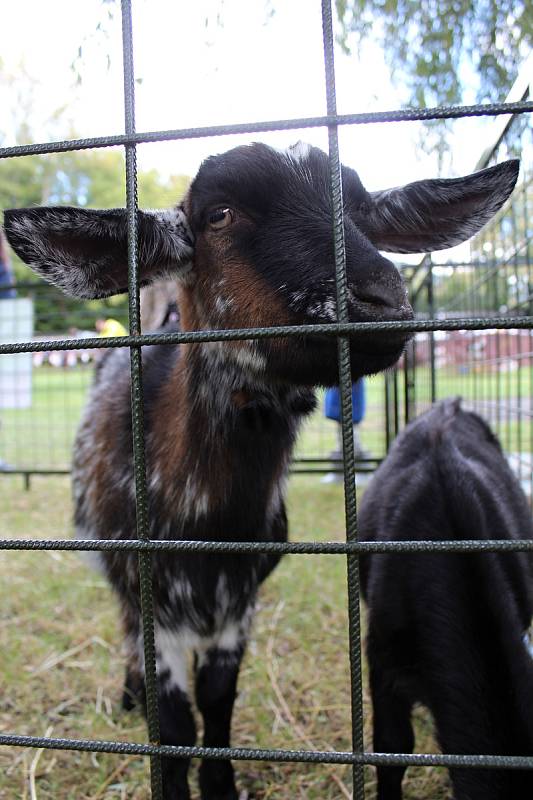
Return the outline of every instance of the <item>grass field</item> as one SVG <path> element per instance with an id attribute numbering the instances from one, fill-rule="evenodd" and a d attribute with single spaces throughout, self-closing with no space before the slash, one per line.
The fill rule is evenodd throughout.
<path id="1" fill-rule="evenodd" d="M 0 610 L 0 647 L 3 655 L 0 706 L 0 731 L 8 733 L 145 741 L 145 725 L 139 713 L 124 714 L 119 706 L 123 668 L 116 604 L 101 576 L 89 570 L 78 556 L 69 553 L 3 552 L 0 556 L 0 578 L 3 600 Z M 263 589 L 251 643 L 243 666 L 234 723 L 234 744 L 249 747 L 350 749 L 350 728 L 345 559 L 335 556 L 287 556 Z M 0 799 L 5 800 L 75 800 L 148 799 L 147 765 L 143 759 L 117 756 L 0 748 Z M 4 476 L 0 483 L 3 536 L 66 537 L 71 533 L 69 484 L 67 478 L 35 477 L 30 492 L 21 491 L 19 478 Z M 238 784 L 259 800 L 268 798 L 326 800 L 349 797 L 350 769 L 345 767 L 237 763 Z M 288 495 L 292 539 L 343 540 L 343 490 L 337 485 L 322 485 L 316 477 L 293 477 Z M 449 796 L 446 774 L 441 770 L 409 769 L 405 781 L 406 799 L 443 800 Z M 418 748 L 424 752 L 435 750 L 427 717 L 419 712 L 417 716 Z M 364 690 L 366 747 L 371 745 L 371 715 L 368 690 Z M 367 797 L 374 797 L 375 772 L 366 770 Z"/>
<path id="2" fill-rule="evenodd" d="M 6 552 L 0 553 L 0 646 L 3 657 L 1 672 L 0 732 L 145 742 L 145 724 L 138 713 L 124 714 L 119 707 L 123 666 L 116 603 L 101 576 L 89 570 L 79 557 L 70 553 Z M 350 749 L 350 723 L 345 558 L 335 556 L 287 556 L 263 589 L 251 643 L 243 666 L 234 723 L 234 744 L 248 747 Z M 0 748 L 0 800 L 140 800 L 149 797 L 146 762 L 142 758 Z M 68 467 L 73 436 L 91 376 L 90 370 L 35 369 L 32 409 L 1 412 L 0 456 L 16 466 Z M 23 492 L 20 477 L 0 474 L 0 504 L 3 536 L 31 538 L 70 537 L 71 503 L 67 477 L 33 477 L 31 491 Z M 257 799 L 335 800 L 350 796 L 350 769 L 345 767 L 243 763 L 236 765 L 239 784 Z M 344 538 L 343 498 L 341 486 L 321 484 L 319 476 L 293 476 L 289 488 L 289 514 L 292 539 L 332 540 Z M 362 430 L 363 444 L 376 456 L 384 453 L 383 377 L 367 381 L 368 413 Z M 451 794 L 444 770 L 409 769 L 405 781 L 405 799 L 444 800 Z M 335 446 L 335 425 L 324 421 L 319 410 L 302 433 L 299 454 L 326 456 Z M 520 438 L 523 450 L 529 450 L 530 422 L 509 416 L 499 434 L 514 447 Z M 442 372 L 438 375 L 439 395 L 462 393 L 468 397 L 474 378 Z M 429 718 L 420 710 L 416 712 L 417 751 L 435 752 Z M 475 383 L 478 399 L 490 402 L 506 377 L 490 375 Z M 509 376 L 512 386 L 503 396 L 528 398 L 529 374 L 525 373 Z M 429 375 L 422 367 L 416 376 L 421 406 L 429 399 Z M 371 747 L 371 711 L 365 674 L 365 742 Z M 374 798 L 375 772 L 366 769 L 367 798 Z M 404 396 L 401 377 L 398 396 Z"/>

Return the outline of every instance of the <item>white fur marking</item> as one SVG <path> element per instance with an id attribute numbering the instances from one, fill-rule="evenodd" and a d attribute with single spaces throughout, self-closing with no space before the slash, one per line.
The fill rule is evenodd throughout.
<path id="1" fill-rule="evenodd" d="M 105 574 L 104 564 L 101 555 L 100 551 L 79 551 L 79 557 L 87 566 L 102 574 Z M 77 525 L 75 531 L 76 539 L 85 539 L 90 540 L 99 538 L 92 529 L 87 529 L 86 527 Z"/>
<path id="2" fill-rule="evenodd" d="M 256 372 L 264 372 L 266 365 L 266 358 L 257 352 L 254 345 L 250 343 L 244 343 L 243 346 L 231 351 L 233 355 L 234 359 L 237 364 L 245 369 L 250 369 Z"/>
<path id="3" fill-rule="evenodd" d="M 298 162 L 300 162 L 308 159 L 311 149 L 311 145 L 300 140 L 294 144 L 288 147 L 285 152 L 290 158 Z"/>
<path id="4" fill-rule="evenodd" d="M 192 517 L 196 520 L 208 513 L 210 505 L 210 500 L 208 490 L 200 488 L 195 479 L 194 475 L 190 474 L 187 477 L 181 499 L 182 512 L 184 517 Z"/>
<path id="5" fill-rule="evenodd" d="M 169 673 L 167 686 L 171 688 L 178 688 L 185 693 L 187 693 L 188 682 L 187 677 L 187 643 L 185 638 L 182 634 L 157 626 L 155 633 L 156 654 L 158 670 L 161 675 L 166 669 Z"/>
<path id="6" fill-rule="evenodd" d="M 238 623 L 234 622 L 235 623 L 230 623 L 220 632 L 217 643 L 218 648 L 230 651 L 232 651 L 236 649 L 240 641 L 242 632 Z"/>
<path id="7" fill-rule="evenodd" d="M 232 307 L 235 305 L 233 298 L 222 296 L 224 295 L 218 295 L 215 300 L 215 309 L 218 314 L 222 315 Z"/>

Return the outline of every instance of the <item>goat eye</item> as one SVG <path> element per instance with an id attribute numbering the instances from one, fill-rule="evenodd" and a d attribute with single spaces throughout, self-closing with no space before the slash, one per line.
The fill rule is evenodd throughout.
<path id="1" fill-rule="evenodd" d="M 211 212 L 208 217 L 208 225 L 214 230 L 220 230 L 232 224 L 234 220 L 234 212 L 229 208 L 220 208 Z"/>

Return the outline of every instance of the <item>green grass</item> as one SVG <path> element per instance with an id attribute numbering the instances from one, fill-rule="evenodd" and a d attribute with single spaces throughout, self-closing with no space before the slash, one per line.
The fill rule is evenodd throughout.
<path id="1" fill-rule="evenodd" d="M 102 577 L 90 571 L 78 556 L 68 553 L 0 552 L 0 646 L 2 654 L 2 692 L 0 696 L 0 730 L 6 733 L 146 741 L 145 724 L 139 714 L 125 714 L 119 709 L 123 664 L 116 603 Z M 350 711 L 345 558 L 336 556 L 287 556 L 263 588 L 251 642 L 242 670 L 234 723 L 234 744 L 248 747 L 350 749 Z M 77 800 L 148 799 L 148 766 L 142 758 L 0 748 L 0 799 Z M 19 467 L 68 467 L 73 437 L 92 371 L 44 368 L 35 370 L 32 409 L 0 412 L 0 457 Z M 20 477 L 0 475 L 1 535 L 28 538 L 68 537 L 71 533 L 71 504 L 68 478 L 33 477 L 31 492 L 23 491 Z M 338 800 L 349 795 L 350 768 L 318 765 L 237 763 L 238 782 L 258 799 Z M 292 539 L 329 540 L 344 539 L 344 503 L 341 486 L 321 484 L 319 476 L 300 476 L 291 478 L 288 503 Z M 529 398 L 530 370 L 524 369 L 518 374 L 459 375 L 442 369 L 437 375 L 438 396 L 455 395 L 488 400 L 496 396 Z M 367 414 L 362 429 L 363 445 L 377 456 L 384 454 L 383 377 L 367 381 Z M 444 770 L 409 769 L 404 782 L 405 799 L 444 800 L 451 794 Z M 323 419 L 321 407 L 304 429 L 298 445 L 299 455 L 327 457 L 336 447 L 336 424 Z M 502 417 L 498 432 L 507 450 L 530 451 L 530 422 Z M 417 750 L 435 752 L 428 714 L 416 711 Z M 429 372 L 420 366 L 417 373 L 417 399 L 420 411 L 429 400 Z M 364 667 L 365 743 L 371 746 L 371 712 Z M 366 769 L 367 798 L 374 798 L 375 772 Z M 399 376 L 399 399 L 403 399 L 403 376 Z"/>
<path id="2" fill-rule="evenodd" d="M 64 369 L 45 366 L 33 370 L 32 406 L 27 409 L 0 409 L 0 459 L 19 469 L 69 469 L 73 440 L 88 388 L 92 379 L 92 367 L 77 367 L 73 369 Z M 506 449 L 513 452 L 533 450 L 533 427 L 527 414 L 533 394 L 533 370 L 524 366 L 519 371 L 496 374 L 492 372 L 460 374 L 456 370 L 442 369 L 437 372 L 437 397 L 461 395 L 486 414 Z M 376 458 L 385 455 L 384 400 L 384 377 L 379 375 L 366 380 L 367 398 L 367 412 L 360 431 L 363 446 Z M 337 448 L 336 423 L 323 418 L 323 394 L 319 393 L 319 409 L 305 425 L 297 446 L 296 456 L 326 458 Z M 428 368 L 419 366 L 416 375 L 416 395 L 417 413 L 422 411 L 430 404 L 430 377 Z M 399 372 L 398 385 L 399 419 L 404 420 L 404 375 Z M 520 420 L 508 413 L 508 397 L 523 412 Z M 500 398 L 501 406 L 498 412 L 496 398 Z"/>
<path id="3" fill-rule="evenodd" d="M 1 552 L 0 575 L 3 601 L 0 608 L 0 640 L 3 690 L 0 699 L 0 730 L 5 733 L 146 741 L 145 724 L 138 713 L 126 714 L 119 709 L 123 664 L 116 603 L 103 579 L 89 569 L 75 553 Z M 350 749 L 349 680 L 345 558 L 338 556 L 287 556 L 262 590 L 253 633 L 241 674 L 233 728 L 233 744 L 248 747 Z M 0 747 L 0 799 L 31 798 L 30 783 L 33 774 L 37 800 L 108 800 L 122 798 L 145 800 L 149 798 L 147 763 L 141 758 L 44 751 L 37 760 L 37 751 Z M 33 478 L 31 492 L 22 492 L 20 478 L 4 476 L 0 483 L 3 535 L 40 538 L 70 536 L 70 492 L 67 478 Z M 247 789 L 258 800 L 275 799 L 335 800 L 348 796 L 351 770 L 342 766 L 244 763 L 236 764 L 239 787 Z M 342 488 L 320 483 L 318 477 L 298 477 L 291 479 L 288 504 L 292 539 L 343 540 L 344 534 Z M 405 781 L 405 799 L 445 800 L 450 794 L 443 770 L 409 769 Z M 418 749 L 435 752 L 428 715 L 417 713 Z M 371 711 L 365 674 L 364 706 L 366 746 L 371 745 Z M 374 798 L 375 774 L 370 767 L 366 772 L 367 798 Z"/>
<path id="4" fill-rule="evenodd" d="M 92 367 L 77 367 L 73 369 L 64 369 L 45 366 L 32 370 L 32 404 L 30 408 L 0 410 L 0 458 L 17 469 L 63 469 L 69 467 L 73 440 L 92 377 Z"/>

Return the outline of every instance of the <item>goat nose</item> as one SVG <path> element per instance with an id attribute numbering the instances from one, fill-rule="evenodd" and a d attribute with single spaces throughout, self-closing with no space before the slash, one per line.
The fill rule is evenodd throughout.
<path id="1" fill-rule="evenodd" d="M 378 315 L 382 318 L 389 316 L 394 319 L 406 317 L 405 312 L 410 309 L 406 289 L 400 273 L 392 262 L 377 252 L 369 252 L 360 247 L 356 248 L 354 244 L 348 237 L 348 242 L 354 245 L 349 253 L 348 266 L 348 276 L 351 298 L 355 307 L 359 306 L 359 311 L 364 314 Z"/>
<path id="2" fill-rule="evenodd" d="M 411 308 L 409 306 L 406 289 L 400 281 L 390 282 L 370 283 L 357 288 L 356 295 L 356 300 L 360 302 L 380 308 L 384 312 L 392 311 L 397 313 L 405 309 Z"/>

